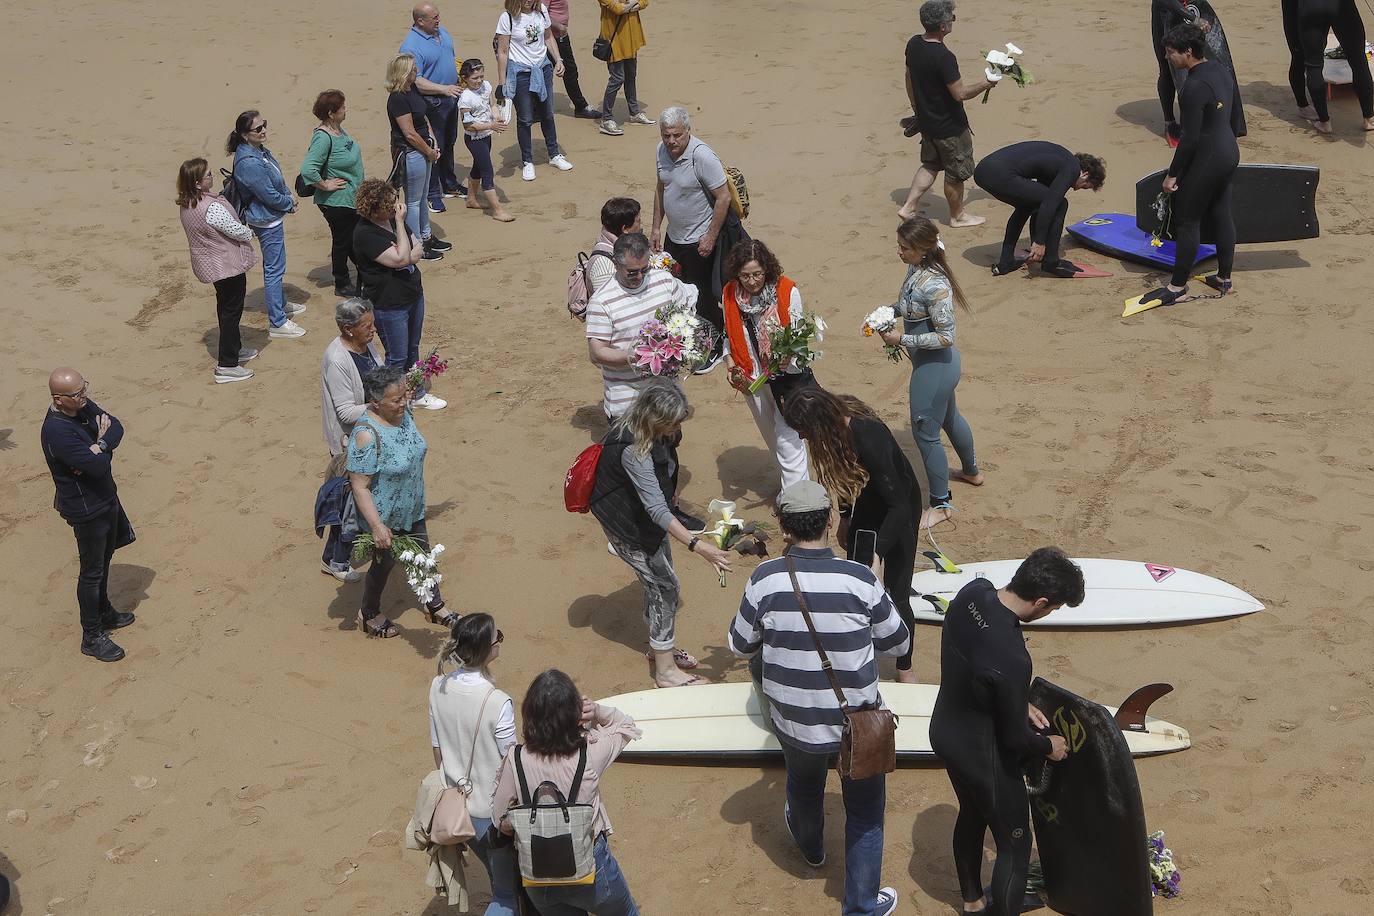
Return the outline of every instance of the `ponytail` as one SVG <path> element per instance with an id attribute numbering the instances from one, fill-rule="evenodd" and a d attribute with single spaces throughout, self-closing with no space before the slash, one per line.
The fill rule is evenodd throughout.
<path id="1" fill-rule="evenodd" d="M 234 129 L 229 134 L 226 140 L 225 148 L 228 155 L 234 155 L 238 146 L 245 142 L 244 135 L 251 126 L 254 119 L 258 117 L 260 111 L 254 110 L 248 110 L 241 113 L 236 120 Z"/>

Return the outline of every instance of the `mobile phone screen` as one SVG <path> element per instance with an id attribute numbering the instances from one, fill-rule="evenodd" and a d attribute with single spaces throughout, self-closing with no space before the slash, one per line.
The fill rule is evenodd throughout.
<path id="1" fill-rule="evenodd" d="M 854 532 L 853 548 L 851 554 L 851 559 L 867 567 L 872 565 L 874 560 L 876 547 L 876 532 L 868 529 L 859 529 Z"/>

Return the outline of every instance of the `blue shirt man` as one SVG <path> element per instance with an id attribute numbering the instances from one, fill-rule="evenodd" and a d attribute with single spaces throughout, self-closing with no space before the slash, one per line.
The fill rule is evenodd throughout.
<path id="1" fill-rule="evenodd" d="M 432 212 L 445 212 L 444 198 L 465 197 L 466 191 L 455 172 L 454 149 L 458 141 L 459 123 L 456 98 L 462 93 L 458 81 L 455 45 L 449 32 L 440 25 L 440 15 L 433 3 L 424 0 L 416 5 L 412 12 L 413 24 L 400 46 L 399 53 L 410 53 L 415 59 L 417 70 L 416 88 L 424 95 L 430 107 L 429 119 L 438 141 L 440 157 L 432 169 L 428 192 L 429 206 Z"/>

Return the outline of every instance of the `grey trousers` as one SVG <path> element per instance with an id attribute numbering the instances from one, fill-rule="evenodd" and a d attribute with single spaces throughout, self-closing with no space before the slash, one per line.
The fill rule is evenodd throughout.
<path id="1" fill-rule="evenodd" d="M 675 617 L 680 604 L 680 584 L 673 568 L 670 547 L 671 537 L 665 536 L 658 550 L 650 554 L 639 548 L 614 539 L 610 542 L 619 557 L 629 565 L 639 579 L 644 589 L 644 616 L 648 628 L 650 647 L 657 651 L 666 651 L 675 648 Z"/>
<path id="2" fill-rule="evenodd" d="M 915 350 L 909 389 L 911 421 L 913 435 L 925 466 L 930 487 L 929 502 L 932 507 L 948 506 L 951 498 L 948 462 L 940 436 L 942 430 L 946 433 L 962 463 L 962 471 L 970 476 L 978 473 L 973 437 L 969 425 L 957 409 L 955 392 L 960 376 L 960 356 L 955 346 L 939 350 Z"/>
<path id="3" fill-rule="evenodd" d="M 603 100 L 602 113 L 604 118 L 611 119 L 616 98 L 623 84 L 629 113 L 632 118 L 642 111 L 637 94 L 637 58 L 632 58 L 621 61 L 607 63 L 609 77 Z"/>

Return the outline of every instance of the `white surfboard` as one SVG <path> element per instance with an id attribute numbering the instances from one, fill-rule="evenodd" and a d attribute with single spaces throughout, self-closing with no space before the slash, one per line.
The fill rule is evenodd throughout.
<path id="1" fill-rule="evenodd" d="M 644 736 L 625 747 L 622 757 L 731 758 L 752 758 L 781 754 L 780 746 L 764 720 L 760 699 L 751 681 L 663 689 L 651 689 L 610 697 L 599 702 L 623 711 L 634 719 Z M 898 760 L 938 760 L 930 747 L 929 724 L 938 685 L 882 682 L 879 689 L 885 702 L 899 717 L 896 739 Z M 1133 756 L 1151 756 L 1183 750 L 1190 746 L 1190 733 L 1174 724 L 1145 716 L 1145 731 L 1123 731 Z"/>
<path id="2" fill-rule="evenodd" d="M 1184 569 L 1159 564 L 1110 559 L 1074 559 L 1084 572 L 1086 598 L 1077 608 L 1063 607 L 1027 627 L 1048 627 L 1133 626 L 1192 622 L 1245 615 L 1262 610 L 1264 605 L 1243 590 L 1215 578 Z M 917 620 L 940 624 L 944 614 L 921 596 L 929 594 L 950 602 L 962 587 L 978 577 L 987 579 L 999 588 L 1008 584 L 1021 561 L 1015 559 L 961 564 L 959 574 L 926 569 L 913 576 L 912 605 Z"/>

